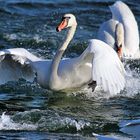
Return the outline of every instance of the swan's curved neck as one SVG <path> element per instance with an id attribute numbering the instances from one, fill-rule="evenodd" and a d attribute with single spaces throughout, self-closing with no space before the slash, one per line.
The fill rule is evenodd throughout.
<path id="1" fill-rule="evenodd" d="M 118 23 L 116 26 L 115 33 L 115 41 L 117 46 L 120 47 L 124 44 L 124 29 L 122 23 Z"/>
<path id="2" fill-rule="evenodd" d="M 57 51 L 57 52 L 60 51 L 65 51 L 67 49 L 68 45 L 72 39 L 76 30 L 77 25 L 74 25 L 70 27 L 65 39 L 62 45 Z"/>
<path id="3" fill-rule="evenodd" d="M 72 39 L 76 30 L 77 25 L 74 25 L 70 27 L 66 37 L 62 45 L 57 51 L 52 62 L 51 69 L 50 82 L 55 81 L 59 78 L 58 74 L 58 70 L 59 64 L 61 60 L 61 58 L 65 50 L 67 49 L 68 45 Z"/>

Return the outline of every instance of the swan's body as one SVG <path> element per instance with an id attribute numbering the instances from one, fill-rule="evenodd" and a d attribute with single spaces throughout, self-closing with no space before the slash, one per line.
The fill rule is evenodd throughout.
<path id="1" fill-rule="evenodd" d="M 112 19 L 109 20 L 103 23 L 100 28 L 98 34 L 98 38 L 111 46 L 116 50 L 116 44 L 117 44 L 121 45 L 122 49 L 122 57 L 135 59 L 136 58 L 140 58 L 139 43 L 139 35 L 138 26 L 134 16 L 132 12 L 127 5 L 120 1 L 117 1 L 116 3 L 109 7 L 112 13 Z M 117 27 L 118 23 L 120 25 L 118 29 Z M 117 35 L 120 40 L 117 40 L 117 38 L 116 40 Z M 118 31 L 119 29 L 119 31 L 116 36 L 116 32 Z M 117 47 L 119 47 L 118 45 Z"/>
<path id="2" fill-rule="evenodd" d="M 1 62 L 0 65 L 0 84 L 6 83 L 7 81 L 12 80 L 17 80 L 20 78 L 25 78 L 28 80 L 33 81 L 36 72 L 37 74 L 37 80 L 39 84 L 43 87 L 49 88 L 50 75 L 51 71 L 52 60 L 49 60 L 41 59 L 35 56 L 23 48 L 15 48 L 13 49 L 6 49 L 2 51 L 0 51 Z M 69 88 L 74 88 L 82 86 L 80 85 L 88 84 L 84 81 L 88 81 L 91 80 L 91 64 L 85 63 L 85 65 L 80 64 L 79 60 L 78 56 L 77 58 L 69 59 L 62 59 L 59 65 L 58 73 L 60 76 L 61 77 L 66 77 L 63 79 L 67 80 L 64 82 L 63 80 L 63 86 L 62 86 L 58 89 L 60 90 L 61 88 L 64 89 L 70 85 Z M 79 82 L 75 83 L 74 81 L 78 80 L 79 78 Z M 85 76 L 85 72 L 87 73 Z M 74 77 L 72 76 L 75 75 Z"/>
<path id="3" fill-rule="evenodd" d="M 8 49 L 0 51 L 0 61 L 1 59 L 0 68 L 0 84 L 4 83 L 10 80 L 17 80 L 20 78 L 24 78 L 28 80 L 33 80 L 34 73 L 37 73 L 37 81 L 41 86 L 45 88 L 49 88 L 55 90 L 60 90 L 71 89 L 81 87 L 90 83 L 95 80 L 97 84 L 103 87 L 104 91 L 108 91 L 111 95 L 118 93 L 123 89 L 125 84 L 124 75 L 124 70 L 123 66 L 116 53 L 110 46 L 103 42 L 99 40 L 90 40 L 89 45 L 83 53 L 78 57 L 71 59 L 61 59 L 62 56 L 73 36 L 75 32 L 77 24 L 76 20 L 74 15 L 70 14 L 65 14 L 62 21 L 56 30 L 60 31 L 65 28 L 69 27 L 68 34 L 63 44 L 57 51 L 55 56 L 53 60 L 44 60 L 37 57 L 32 54 L 26 50 L 22 48 Z"/>

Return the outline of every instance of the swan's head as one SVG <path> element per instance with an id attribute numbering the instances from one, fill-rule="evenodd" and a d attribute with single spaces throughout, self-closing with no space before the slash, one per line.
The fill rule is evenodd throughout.
<path id="1" fill-rule="evenodd" d="M 65 28 L 72 27 L 73 26 L 77 26 L 76 17 L 72 14 L 65 14 L 62 18 L 62 19 L 61 23 L 57 26 L 56 30 L 59 32 Z"/>

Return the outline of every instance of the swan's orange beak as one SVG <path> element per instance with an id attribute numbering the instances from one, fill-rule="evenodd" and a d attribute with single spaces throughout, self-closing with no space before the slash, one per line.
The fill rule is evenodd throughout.
<path id="1" fill-rule="evenodd" d="M 63 21 L 57 26 L 56 31 L 59 32 L 65 28 L 68 24 L 68 23 L 67 19 L 63 19 L 65 20 L 61 20 Z"/>
<path id="2" fill-rule="evenodd" d="M 119 47 L 117 51 L 118 55 L 121 60 L 122 57 L 122 47 Z"/>

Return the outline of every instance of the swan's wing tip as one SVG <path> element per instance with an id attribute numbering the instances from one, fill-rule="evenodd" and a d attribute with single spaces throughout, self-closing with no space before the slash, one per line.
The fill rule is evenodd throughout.
<path id="1" fill-rule="evenodd" d="M 22 78 L 28 81 L 33 81 L 35 77 L 35 72 L 31 65 L 30 59 L 29 61 L 28 58 L 21 56 L 17 55 L 16 53 L 14 54 L 10 54 L 10 50 L 8 53 L 5 49 L 5 53 L 4 51 L 0 51 L 0 84 L 4 84 L 8 82 L 9 81 L 16 81 L 20 79 L 21 78 Z"/>
<path id="2" fill-rule="evenodd" d="M 89 43 L 90 51 L 92 51 L 94 54 L 93 63 L 93 67 L 92 76 L 93 80 L 97 82 L 97 85 L 101 85 L 103 88 L 103 90 L 108 92 L 112 95 L 116 95 L 118 93 L 122 90 L 123 90 L 125 86 L 125 82 L 124 73 L 125 71 L 123 66 L 117 54 L 110 46 L 103 42 L 99 40 L 95 39 L 91 40 L 90 41 L 90 45 Z"/>

